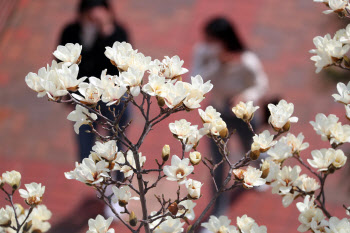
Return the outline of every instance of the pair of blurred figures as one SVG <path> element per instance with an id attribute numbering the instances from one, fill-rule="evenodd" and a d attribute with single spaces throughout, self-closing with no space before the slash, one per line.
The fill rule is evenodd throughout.
<path id="1" fill-rule="evenodd" d="M 236 129 L 244 151 L 249 151 L 252 140 L 252 133 L 244 122 L 233 115 L 231 107 L 241 101 L 258 101 L 266 92 L 268 85 L 268 81 L 261 64 L 256 55 L 247 48 L 240 38 L 233 25 L 225 18 L 219 17 L 210 20 L 205 26 L 203 32 L 204 41 L 195 45 L 192 71 L 194 75 L 200 74 L 205 80 L 211 80 L 215 88 L 213 89 L 210 104 L 221 113 L 230 130 Z M 130 42 L 127 31 L 118 23 L 108 0 L 81 0 L 79 7 L 76 21 L 64 28 L 60 41 L 61 46 L 67 43 L 78 43 L 82 45 L 82 60 L 80 65 L 79 77 L 88 76 L 100 77 L 102 70 L 107 69 L 109 75 L 118 75 L 118 71 L 104 55 L 106 46 L 111 46 L 115 41 L 124 42 Z M 90 129 L 88 125 L 80 126 L 80 132 L 77 138 L 80 160 L 88 157 L 95 141 L 94 134 L 85 132 Z M 211 151 L 214 162 L 220 161 L 221 156 L 214 144 L 211 144 Z M 99 106 L 103 115 L 111 119 L 113 115 L 102 101 Z M 222 183 L 223 170 L 218 168 L 215 177 L 219 188 Z M 225 203 L 217 203 L 214 213 L 222 210 Z M 127 111 L 119 124 L 124 125 L 127 121 L 129 115 Z M 113 109 L 117 112 L 123 107 L 119 105 Z M 121 148 L 119 142 L 117 148 Z"/>

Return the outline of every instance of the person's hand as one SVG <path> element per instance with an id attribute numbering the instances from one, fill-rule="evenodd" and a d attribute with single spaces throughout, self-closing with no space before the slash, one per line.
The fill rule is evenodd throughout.
<path id="1" fill-rule="evenodd" d="M 91 20 L 96 24 L 98 28 L 100 33 L 104 36 L 108 36 L 112 34 L 114 31 L 114 21 L 110 11 L 104 7 L 96 7 L 91 10 L 90 15 Z"/>

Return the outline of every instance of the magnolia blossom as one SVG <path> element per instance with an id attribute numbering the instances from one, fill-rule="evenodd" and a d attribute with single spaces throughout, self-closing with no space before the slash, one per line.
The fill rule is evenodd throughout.
<path id="1" fill-rule="evenodd" d="M 164 100 L 166 105 L 170 108 L 175 108 L 179 106 L 185 99 L 189 94 L 188 89 L 185 88 L 185 86 L 184 82 L 179 81 L 174 84 L 173 84 L 169 82 L 162 86 L 160 97 L 162 97 Z"/>
<path id="2" fill-rule="evenodd" d="M 217 216 L 211 215 L 208 222 L 202 223 L 201 222 L 201 226 L 205 228 L 209 231 L 215 233 L 239 233 L 239 231 L 235 226 L 231 225 L 230 226 L 231 220 L 226 216 L 220 216 L 219 218 L 215 217 Z"/>
<path id="3" fill-rule="evenodd" d="M 336 102 L 342 103 L 346 105 L 350 103 L 350 82 L 346 85 L 343 83 L 339 82 L 337 85 L 337 89 L 339 94 L 334 94 L 332 95 Z"/>
<path id="4" fill-rule="evenodd" d="M 222 118 L 219 116 L 221 115 L 220 113 L 216 111 L 216 109 L 211 106 L 209 106 L 203 111 L 202 109 L 198 109 L 199 114 L 204 124 L 205 123 L 210 123 Z"/>
<path id="5" fill-rule="evenodd" d="M 309 164 L 313 167 L 318 169 L 318 171 L 328 171 L 331 165 L 335 168 L 338 169 L 345 165 L 347 158 L 342 150 L 335 150 L 331 148 L 330 148 L 328 149 L 315 150 L 311 152 L 313 160 L 309 159 L 307 160 Z"/>
<path id="6" fill-rule="evenodd" d="M 165 77 L 160 76 L 153 74 L 152 74 L 148 77 L 149 81 L 149 82 L 142 87 L 142 90 L 146 93 L 151 96 L 158 96 L 162 95 L 163 89 L 164 84 L 165 86 Z"/>
<path id="7" fill-rule="evenodd" d="M 12 212 L 7 210 L 8 209 L 2 208 L 0 210 L 0 227 L 5 227 L 10 225 L 11 223 L 12 216 Z"/>
<path id="8" fill-rule="evenodd" d="M 224 135 L 223 136 L 227 135 L 228 130 L 227 129 L 227 123 L 220 118 L 213 121 L 210 123 L 205 123 L 203 124 L 204 128 L 206 128 L 210 133 L 210 134 L 218 136 Z"/>
<path id="9" fill-rule="evenodd" d="M 272 157 L 274 161 L 281 163 L 282 162 L 288 158 L 292 156 L 292 147 L 285 143 L 281 141 L 278 141 L 275 146 L 270 149 L 269 149 L 267 153 Z"/>
<path id="10" fill-rule="evenodd" d="M 187 83 L 185 83 L 185 87 L 187 90 L 188 94 L 185 99 L 183 103 L 188 109 L 192 109 L 199 108 L 200 106 L 201 101 L 204 100 L 205 96 L 213 87 L 213 86 L 210 82 L 210 80 L 204 83 L 202 77 L 198 75 L 194 77 L 191 77 L 191 84 Z"/>
<path id="11" fill-rule="evenodd" d="M 167 180 L 173 181 L 177 181 L 180 185 L 186 182 L 186 177 L 190 174 L 191 174 L 194 169 L 195 168 L 191 165 L 187 165 L 189 164 L 189 159 L 185 158 L 181 160 L 177 155 L 173 155 L 172 158 L 171 162 L 171 166 L 164 166 L 163 171 L 166 176 L 167 176 Z"/>
<path id="12" fill-rule="evenodd" d="M 245 233 L 267 233 L 267 229 L 266 226 L 258 226 L 254 219 L 251 218 L 246 215 L 241 216 L 243 217 L 237 217 L 237 225 L 240 231 L 240 232 Z"/>
<path id="13" fill-rule="evenodd" d="M 138 96 L 140 93 L 140 86 L 144 75 L 144 71 L 143 71 L 130 67 L 127 71 L 120 74 L 119 78 L 121 79 L 121 83 L 127 87 L 129 88 L 131 95 L 136 96 Z"/>
<path id="14" fill-rule="evenodd" d="M 316 70 L 316 73 L 319 73 L 322 69 L 331 65 L 335 63 L 337 60 L 342 59 L 345 54 L 349 51 L 350 47 L 350 45 L 344 45 L 339 41 L 335 39 L 332 39 L 330 35 L 328 33 L 325 37 L 318 36 L 313 39 L 314 44 L 317 48 L 315 49 L 310 50 L 310 53 L 316 54 L 310 58 L 312 59 L 310 60 L 315 61 Z M 340 0 L 336 0 L 334 1 L 338 1 Z"/>
<path id="15" fill-rule="evenodd" d="M 200 163 L 201 159 L 201 153 L 197 151 L 193 151 L 195 152 L 191 152 L 189 155 L 190 160 L 191 164 L 196 165 Z"/>
<path id="16" fill-rule="evenodd" d="M 312 193 L 316 191 L 316 190 L 320 188 L 320 184 L 313 178 L 307 176 L 307 175 L 304 174 L 299 177 L 300 181 L 301 179 L 301 183 L 298 187 L 303 191 L 307 193 Z"/>
<path id="17" fill-rule="evenodd" d="M 262 160 L 262 162 L 260 166 L 261 167 L 262 175 L 261 177 L 265 179 L 266 181 L 266 183 L 270 183 L 276 181 L 279 173 L 280 171 L 280 163 L 277 163 L 273 161 L 272 157 L 269 157 L 264 160 Z"/>
<path id="18" fill-rule="evenodd" d="M 22 189 L 19 190 L 20 196 L 25 199 L 26 203 L 29 205 L 36 205 L 41 203 L 43 194 L 44 194 L 45 190 L 45 186 L 43 186 L 40 184 L 34 182 L 30 184 L 25 184 L 26 190 Z"/>
<path id="19" fill-rule="evenodd" d="M 330 10 L 323 11 L 323 13 L 328 14 L 332 13 L 333 12 L 341 14 L 347 10 L 345 9 L 350 9 L 348 0 L 328 0 L 328 2 L 327 2 L 330 9 Z"/>
<path id="20" fill-rule="evenodd" d="M 118 152 L 116 160 L 115 160 L 117 164 L 116 165 L 114 169 L 123 172 L 125 177 L 129 177 L 134 173 L 134 169 L 136 169 L 137 168 L 133 153 L 131 150 L 128 150 L 126 156 L 126 160 L 125 159 L 125 158 L 122 152 Z M 142 168 L 146 161 L 146 156 L 142 156 L 142 152 L 139 152 L 138 155 L 139 156 L 140 168 L 141 166 Z M 127 160 L 128 164 L 126 164 L 126 162 Z"/>
<path id="21" fill-rule="evenodd" d="M 109 140 L 111 141 L 103 142 L 96 141 L 95 145 L 92 148 L 92 149 L 94 153 L 97 157 L 102 158 L 108 161 L 112 161 L 116 158 L 118 150 L 117 143 L 115 140 Z"/>
<path id="22" fill-rule="evenodd" d="M 343 125 L 339 122 L 335 124 L 334 124 L 332 128 L 330 130 L 331 133 L 330 144 L 335 144 L 337 145 L 342 144 L 348 142 L 350 142 L 350 125 Z"/>
<path id="23" fill-rule="evenodd" d="M 327 233 L 343 233 L 350 232 L 350 223 L 349 219 L 345 218 L 344 218 L 341 220 L 336 217 L 331 217 L 329 220 L 329 226 L 325 228 L 326 232 Z"/>
<path id="24" fill-rule="evenodd" d="M 301 132 L 296 138 L 296 136 L 290 133 L 288 133 L 287 136 L 282 137 L 280 140 L 280 141 L 285 143 L 290 146 L 293 154 L 295 153 L 299 154 L 299 152 L 308 148 L 309 147 L 309 143 L 304 143 L 303 144 L 304 136 Z"/>
<path id="25" fill-rule="evenodd" d="M 256 106 L 253 106 L 253 101 L 248 101 L 247 103 L 241 102 L 231 109 L 238 119 L 239 118 L 243 120 L 243 121 L 250 122 L 252 119 L 254 115 L 254 112 L 260 107 Z"/>
<path id="26" fill-rule="evenodd" d="M 335 39 L 343 43 L 344 44 L 349 44 L 350 42 L 350 25 L 349 23 L 345 29 L 341 29 L 337 31 L 334 37 L 334 39 Z"/>
<path id="27" fill-rule="evenodd" d="M 106 57 L 110 59 L 112 63 L 116 66 L 121 70 L 124 71 L 128 70 L 129 67 L 132 60 L 136 54 L 138 50 L 133 50 L 132 45 L 126 42 L 118 42 L 118 41 L 114 43 L 112 47 L 106 47 L 106 49 L 105 53 Z"/>
<path id="28" fill-rule="evenodd" d="M 185 223 L 180 220 L 179 218 L 175 219 L 169 216 L 168 215 L 165 219 L 164 223 L 163 221 L 158 227 L 157 225 L 156 229 L 152 232 L 157 233 L 179 233 L 184 231 L 183 227 L 182 227 Z"/>
<path id="29" fill-rule="evenodd" d="M 159 60 L 154 60 L 154 61 L 150 63 L 150 70 L 151 74 L 154 74 L 165 77 L 167 79 L 174 79 L 188 72 L 189 71 L 181 66 L 184 64 L 184 61 L 179 58 L 178 56 L 173 56 L 171 59 L 167 56 L 164 58 L 161 63 Z"/>
<path id="30" fill-rule="evenodd" d="M 297 165 L 293 167 L 293 168 L 289 166 L 284 166 L 280 171 L 277 176 L 277 177 L 276 181 L 271 184 L 273 188 L 272 189 L 272 193 L 281 195 L 285 195 L 289 193 L 292 190 L 293 186 L 299 186 L 301 183 L 299 176 L 301 170 L 300 166 Z"/>
<path id="31" fill-rule="evenodd" d="M 324 141 L 326 141 L 332 137 L 332 129 L 337 123 L 339 119 L 336 115 L 332 114 L 330 114 L 327 118 L 324 114 L 320 113 L 316 115 L 316 119 L 314 123 L 314 121 L 310 121 L 310 123 L 314 128 L 317 134 L 321 135 L 321 139 Z"/>
<path id="32" fill-rule="evenodd" d="M 90 185 L 94 185 L 99 183 L 103 181 L 105 177 L 109 177 L 108 173 L 106 172 L 109 172 L 108 165 L 109 165 L 106 161 L 102 160 L 96 163 L 95 164 L 94 160 L 91 157 L 83 159 L 82 163 L 80 163 L 76 162 L 75 166 L 77 167 L 72 171 L 64 173 L 66 178 L 69 179 L 74 179 L 79 181 Z"/>
<path id="33" fill-rule="evenodd" d="M 201 188 L 203 184 L 200 182 L 195 180 L 189 179 L 188 180 L 186 183 L 186 187 L 187 187 L 188 194 L 192 199 L 196 199 L 200 198 L 201 194 Z"/>
<path id="34" fill-rule="evenodd" d="M 175 215 L 180 216 L 184 214 L 185 214 L 184 217 L 185 217 L 189 220 L 194 220 L 195 218 L 195 213 L 193 209 L 197 204 L 195 203 L 191 200 L 183 200 L 185 201 L 181 201 L 178 205 L 178 213 Z"/>
<path id="35" fill-rule="evenodd" d="M 265 152 L 267 151 L 278 142 L 274 141 L 273 142 L 274 136 L 273 134 L 272 136 L 268 130 L 266 130 L 261 133 L 261 134 L 253 136 L 253 144 L 255 145 L 251 147 L 257 148 L 260 152 Z"/>
<path id="36" fill-rule="evenodd" d="M 69 64 L 78 63 L 80 62 L 80 55 L 82 50 L 82 46 L 80 44 L 76 43 L 77 44 L 67 43 L 65 46 L 59 45 L 55 51 L 53 53 L 54 56 L 61 61 L 69 63 Z"/>
<path id="37" fill-rule="evenodd" d="M 307 195 L 304 200 L 304 202 L 298 202 L 296 205 L 298 209 L 300 212 L 299 218 L 298 219 L 301 224 L 298 228 L 299 233 L 300 232 L 305 232 L 309 230 L 311 230 L 315 232 L 319 232 L 318 230 L 322 229 L 327 224 L 325 221 L 325 217 L 323 214 L 322 210 L 318 208 L 317 207 L 314 202 L 315 198 Z"/>
<path id="38" fill-rule="evenodd" d="M 269 109 L 271 114 L 269 118 L 269 124 L 271 124 L 274 129 L 278 131 L 284 130 L 285 131 L 289 130 L 290 124 L 292 122 L 297 122 L 299 118 L 295 117 L 291 117 L 294 111 L 294 107 L 293 103 L 288 103 L 284 100 L 282 98 L 277 105 L 269 104 L 268 103 L 268 107 Z"/>
<path id="39" fill-rule="evenodd" d="M 99 215 L 95 218 L 97 219 L 89 219 L 88 223 L 89 227 L 89 231 L 88 229 L 87 233 L 113 233 L 115 232 L 114 229 L 109 229 L 110 226 L 113 220 L 113 217 L 111 217 L 106 220 L 103 216 Z"/>
<path id="40" fill-rule="evenodd" d="M 93 120 L 97 120 L 97 115 L 93 113 L 90 113 L 88 109 L 77 104 L 76 107 L 76 109 L 70 113 L 67 117 L 67 119 L 71 121 L 75 121 L 74 128 L 75 131 L 78 135 L 79 133 L 79 129 L 81 125 L 85 124 L 89 124 L 91 123 L 91 119 Z"/>
<path id="41" fill-rule="evenodd" d="M 51 219 L 52 215 L 51 211 L 47 209 L 48 208 L 44 205 L 37 205 L 33 210 L 29 217 L 29 219 L 32 223 L 31 231 L 33 232 L 37 231 L 42 232 L 46 232 L 51 228 L 51 224 L 48 222 L 47 221 Z M 27 215 L 27 213 L 24 214 Z"/>
<path id="42" fill-rule="evenodd" d="M 113 186 L 112 189 L 114 196 L 112 197 L 112 201 L 115 203 L 119 203 L 120 206 L 125 206 L 128 204 L 129 200 L 139 200 L 139 198 L 137 197 L 132 197 L 132 195 L 130 191 L 130 187 L 128 186 L 121 186 L 120 188 Z"/>
<path id="43" fill-rule="evenodd" d="M 78 90 L 82 96 L 81 96 L 77 94 L 73 93 L 72 96 L 81 102 L 87 105 L 95 106 L 98 102 L 99 101 L 102 94 L 102 90 L 96 86 L 92 83 L 85 83 L 86 82 L 78 84 L 80 85 Z"/>
<path id="44" fill-rule="evenodd" d="M 2 174 L 2 183 L 6 183 L 12 187 L 14 189 L 16 189 L 20 187 L 21 181 L 21 174 L 18 172 L 14 170 L 12 171 L 6 171 L 6 172 Z"/>
<path id="45" fill-rule="evenodd" d="M 267 181 L 262 178 L 261 179 L 262 171 L 259 170 L 253 167 L 249 166 L 248 167 L 245 173 L 244 174 L 243 182 L 244 182 L 243 186 L 247 188 L 251 188 L 254 186 L 259 186 L 265 184 L 266 182 Z"/>

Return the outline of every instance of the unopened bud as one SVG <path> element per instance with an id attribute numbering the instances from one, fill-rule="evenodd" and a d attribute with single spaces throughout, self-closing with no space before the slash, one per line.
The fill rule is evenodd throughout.
<path id="1" fill-rule="evenodd" d="M 191 152 L 189 155 L 191 164 L 194 165 L 196 165 L 200 163 L 201 159 L 201 153 L 197 151 L 193 151 L 195 152 Z"/>
<path id="2" fill-rule="evenodd" d="M 162 158 L 164 162 L 168 160 L 170 155 L 170 146 L 168 145 L 164 145 L 162 151 Z"/>
<path id="3" fill-rule="evenodd" d="M 228 137 L 228 133 L 229 133 L 227 128 L 222 129 L 219 133 L 219 134 L 221 138 L 225 138 Z"/>
<path id="4" fill-rule="evenodd" d="M 283 127 L 283 131 L 289 131 L 291 125 L 289 120 Z"/>
<path id="5" fill-rule="evenodd" d="M 129 216 L 129 224 L 134 227 L 135 226 L 137 225 L 138 221 L 136 216 L 134 212 L 135 211 L 131 211 L 130 215 Z"/>
<path id="6" fill-rule="evenodd" d="M 23 233 L 29 232 L 29 231 L 32 226 L 32 220 L 31 220 L 27 222 L 26 222 L 24 226 L 23 227 Z"/>
<path id="7" fill-rule="evenodd" d="M 256 151 L 251 151 L 249 155 L 252 161 L 253 160 L 257 160 L 258 159 L 260 155 L 260 151 L 258 150 L 254 150 Z"/>
<path id="8" fill-rule="evenodd" d="M 173 214 L 174 215 L 176 215 L 178 212 L 178 206 L 176 202 L 173 202 L 168 208 L 169 212 Z"/>
<path id="9" fill-rule="evenodd" d="M 119 200 L 118 202 L 119 206 L 124 207 L 128 204 L 128 202 L 124 200 Z"/>
<path id="10" fill-rule="evenodd" d="M 157 96 L 156 98 L 157 100 L 157 104 L 158 102 L 159 107 L 163 107 L 165 105 L 165 101 L 164 98 Z"/>
<path id="11" fill-rule="evenodd" d="M 267 167 L 262 167 L 261 169 L 262 173 L 261 178 L 265 179 L 268 175 L 269 173 L 269 169 L 271 168 Z"/>
<path id="12" fill-rule="evenodd" d="M 247 172 L 243 169 L 234 169 L 232 172 L 236 179 L 239 180 L 243 180 L 244 178 L 244 173 Z"/>

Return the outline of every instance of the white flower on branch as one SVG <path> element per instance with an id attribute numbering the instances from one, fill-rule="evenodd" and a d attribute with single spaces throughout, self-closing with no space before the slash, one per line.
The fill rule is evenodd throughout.
<path id="1" fill-rule="evenodd" d="M 38 97 L 42 97 L 46 95 L 46 90 L 43 85 L 42 79 L 46 78 L 47 72 L 45 67 L 38 69 L 38 74 L 31 72 L 30 71 L 26 77 L 25 76 L 25 81 L 29 88 L 38 93 L 37 96 Z"/>
<path id="2" fill-rule="evenodd" d="M 333 64 L 343 58 L 344 55 L 349 51 L 350 47 L 350 45 L 345 45 L 341 42 L 331 38 L 331 37 L 328 33 L 325 37 L 318 36 L 313 39 L 314 44 L 317 48 L 315 49 L 310 50 L 310 53 L 316 54 L 310 58 L 312 59 L 310 60 L 315 61 L 316 70 L 316 73 L 319 73 L 322 69 L 327 67 Z"/>
<path id="3" fill-rule="evenodd" d="M 112 48 L 110 47 L 106 47 L 105 56 L 110 59 L 113 64 L 119 69 L 123 71 L 126 71 L 129 67 L 133 58 L 136 54 L 138 50 L 133 50 L 132 45 L 126 42 L 118 42 L 118 41 L 113 44 Z"/>
<path id="4" fill-rule="evenodd" d="M 37 232 L 35 231 L 42 232 L 46 232 L 51 228 L 51 224 L 48 222 L 47 221 L 51 219 L 52 215 L 51 211 L 47 209 L 48 208 L 44 205 L 37 205 L 33 210 L 28 219 L 32 222 L 31 232 Z M 24 214 L 27 215 L 27 213 Z"/>
<path id="5" fill-rule="evenodd" d="M 321 232 L 318 230 L 324 230 L 325 225 L 328 225 L 323 214 L 322 210 L 318 208 L 317 207 L 314 202 L 315 200 L 314 195 L 312 198 L 308 195 L 304 198 L 304 202 L 298 202 L 296 205 L 300 213 L 299 217 L 298 219 L 301 224 L 298 228 L 299 233 L 300 232 L 305 232 L 309 230 L 311 230 L 315 232 Z"/>
<path id="6" fill-rule="evenodd" d="M 243 184 L 245 188 L 251 188 L 255 186 L 259 186 L 265 184 L 266 182 L 266 180 L 262 178 L 261 179 L 262 171 L 260 171 L 260 170 L 250 166 L 249 165 L 247 169 L 244 173 Z"/>
<path id="7" fill-rule="evenodd" d="M 202 223 L 201 226 L 205 228 L 209 231 L 215 233 L 221 232 L 224 233 L 239 233 L 239 231 L 235 226 L 231 225 L 230 226 L 231 220 L 226 216 L 220 216 L 219 218 L 215 217 L 217 216 L 211 215 L 208 222 Z"/>
<path id="8" fill-rule="evenodd" d="M 292 147 L 285 143 L 281 141 L 279 141 L 275 144 L 276 145 L 267 151 L 268 155 L 270 155 L 275 162 L 281 163 L 288 158 L 292 156 Z"/>
<path id="9" fill-rule="evenodd" d="M 320 184 L 313 178 L 307 176 L 307 175 L 304 174 L 299 177 L 299 178 L 302 182 L 298 187 L 303 191 L 307 193 L 312 193 L 316 191 L 316 190 L 320 188 Z"/>
<path id="10" fill-rule="evenodd" d="M 269 104 L 268 105 L 269 110 L 271 114 L 268 121 L 271 126 L 277 131 L 288 131 L 290 127 L 290 123 L 293 122 L 298 122 L 298 118 L 296 117 L 292 117 L 292 115 L 294 111 L 294 104 L 292 103 L 288 103 L 284 100 L 282 98 L 277 105 Z"/>
<path id="11" fill-rule="evenodd" d="M 338 169 L 345 165 L 347 158 L 342 150 L 335 150 L 332 148 L 327 149 L 315 150 L 311 152 L 312 156 L 313 159 L 309 159 L 307 160 L 310 165 L 315 168 L 319 171 L 327 171 L 331 169 L 331 165 L 336 169 Z"/>
<path id="12" fill-rule="evenodd" d="M 335 39 L 343 43 L 344 44 L 349 44 L 350 42 L 350 25 L 349 23 L 345 29 L 341 29 L 337 31 L 334 37 L 334 39 Z"/>
<path id="13" fill-rule="evenodd" d="M 204 83 L 202 77 L 198 75 L 194 77 L 191 77 L 191 84 L 187 83 L 184 83 L 184 86 L 187 90 L 188 94 L 183 103 L 188 109 L 192 109 L 199 108 L 201 102 L 206 98 L 204 97 L 213 87 L 213 85 L 208 81 Z"/>
<path id="14" fill-rule="evenodd" d="M 220 113 L 216 111 L 216 109 L 211 106 L 209 106 L 203 111 L 202 109 L 198 109 L 199 114 L 204 124 L 205 123 L 210 123 L 219 119 L 221 119 L 220 115 L 221 115 Z"/>
<path id="15" fill-rule="evenodd" d="M 254 146 L 251 146 L 257 149 L 259 149 L 260 152 L 265 152 L 267 151 L 278 142 L 274 141 L 273 142 L 274 136 L 273 134 L 272 136 L 268 130 L 264 130 L 263 132 L 258 135 L 256 133 L 253 137 L 253 142 Z"/>
<path id="16" fill-rule="evenodd" d="M 138 96 L 140 93 L 140 86 L 142 82 L 144 74 L 144 71 L 140 70 L 130 67 L 126 72 L 122 72 L 119 76 L 120 82 L 120 84 L 125 86 L 129 88 L 131 95 L 136 96 Z"/>
<path id="17" fill-rule="evenodd" d="M 76 107 L 76 109 L 70 113 L 67 117 L 67 119 L 71 121 L 75 121 L 74 128 L 75 131 L 78 135 L 79 133 L 79 129 L 81 125 L 85 124 L 89 124 L 91 123 L 91 119 L 93 120 L 97 120 L 97 115 L 93 113 L 90 113 L 88 109 L 77 104 Z"/>
<path id="18" fill-rule="evenodd" d="M 193 209 L 197 204 L 195 203 L 191 200 L 183 200 L 185 201 L 181 201 L 178 205 L 178 212 L 176 216 L 180 216 L 184 214 L 185 214 L 184 217 L 185 217 L 189 220 L 194 220 L 195 218 L 195 213 Z"/>
<path id="19" fill-rule="evenodd" d="M 335 144 L 337 145 L 342 144 L 348 142 L 350 142 L 350 125 L 343 125 L 339 122 L 335 124 L 334 124 L 330 131 L 331 131 L 330 145 L 331 144 Z"/>
<path id="20" fill-rule="evenodd" d="M 69 64 L 78 63 L 80 62 L 80 55 L 82 50 L 82 46 L 81 45 L 77 43 L 75 44 L 71 43 L 67 43 L 65 46 L 59 45 L 55 51 L 53 53 L 54 56 L 58 59 Z"/>
<path id="21" fill-rule="evenodd" d="M 189 161 L 190 162 L 188 158 L 185 158 L 181 160 L 177 155 L 173 155 L 172 158 L 171 162 L 171 166 L 166 165 L 163 169 L 164 174 L 167 176 L 167 180 L 173 181 L 177 181 L 180 184 L 184 184 L 186 181 L 186 177 L 191 174 L 194 169 L 193 165 L 189 165 Z"/>
<path id="22" fill-rule="evenodd" d="M 154 74 L 150 74 L 148 78 L 148 83 L 143 86 L 142 89 L 144 92 L 151 96 L 160 96 L 162 95 L 163 87 L 165 84 L 165 77 L 162 77 Z"/>
<path id="23" fill-rule="evenodd" d="M 17 171 L 13 170 L 11 171 L 6 171 L 6 172 L 2 174 L 2 183 L 6 183 L 12 187 L 14 189 L 18 189 L 20 187 L 21 181 L 21 174 Z"/>
<path id="24" fill-rule="evenodd" d="M 335 101 L 346 105 L 350 103 L 350 82 L 346 85 L 343 83 L 339 82 L 337 85 L 337 90 L 339 94 L 334 94 L 332 95 Z"/>
<path id="25" fill-rule="evenodd" d="M 179 233 L 184 231 L 182 230 L 184 230 L 182 226 L 186 223 L 182 222 L 181 222 L 179 218 L 175 219 L 169 216 L 168 215 L 166 218 L 165 216 L 165 221 L 164 221 L 158 226 L 156 228 L 153 232 L 156 233 Z"/>
<path id="26" fill-rule="evenodd" d="M 234 107 L 232 109 L 233 113 L 237 116 L 236 117 L 241 119 L 246 122 L 250 122 L 253 118 L 255 111 L 260 108 L 257 106 L 253 106 L 253 101 L 249 101 L 245 103 L 243 102 L 241 102 Z"/>
<path id="27" fill-rule="evenodd" d="M 126 161 L 122 152 L 118 152 L 117 158 L 116 161 L 117 165 L 114 170 L 119 170 L 124 173 L 125 178 L 126 177 L 130 177 L 134 172 L 134 169 L 136 169 L 136 162 L 134 158 L 133 152 L 130 150 L 128 150 L 126 156 Z M 146 161 L 146 156 L 142 156 L 142 152 L 139 152 L 138 155 L 139 156 L 140 168 L 141 166 L 142 168 Z M 129 165 L 125 164 L 126 162 L 127 161 Z"/>
<path id="28" fill-rule="evenodd" d="M 228 131 L 226 122 L 220 118 L 216 120 L 211 122 L 212 123 L 205 123 L 203 124 L 204 128 L 208 130 L 212 135 L 219 136 L 223 135 L 223 137 L 227 136 L 227 133 Z"/>
<path id="29" fill-rule="evenodd" d="M 350 232 L 350 223 L 349 219 L 345 218 L 344 218 L 341 220 L 336 217 L 331 217 L 329 220 L 329 226 L 325 228 L 326 232 L 327 233 L 345 233 Z"/>
<path id="30" fill-rule="evenodd" d="M 188 194 L 192 199 L 197 199 L 201 197 L 201 187 L 204 185 L 199 181 L 193 180 L 189 178 L 185 184 L 187 188 Z"/>
<path id="31" fill-rule="evenodd" d="M 255 220 L 250 217 L 246 216 L 248 215 L 244 215 L 241 217 L 237 217 L 237 225 L 241 233 L 267 233 L 267 229 L 266 226 L 258 226 L 258 225 L 255 221 Z"/>
<path id="32" fill-rule="evenodd" d="M 293 168 L 289 166 L 285 166 L 282 168 L 277 176 L 277 179 L 270 185 L 274 188 L 272 188 L 272 193 L 274 194 L 285 195 L 289 194 L 292 190 L 294 186 L 298 186 L 301 184 L 301 180 L 299 179 L 299 175 L 301 171 L 301 170 L 300 166 L 295 165 Z"/>
<path id="33" fill-rule="evenodd" d="M 332 13 L 332 12 L 340 14 L 344 14 L 346 11 L 346 9 L 350 9 L 348 0 L 328 0 L 328 5 L 330 9 L 330 10 L 323 11 L 323 13 L 328 14 Z"/>
<path id="34" fill-rule="evenodd" d="M 299 154 L 300 152 L 301 151 L 306 149 L 309 147 L 309 143 L 303 142 L 304 138 L 304 135 L 301 133 L 296 137 L 294 134 L 288 133 L 287 136 L 282 137 L 280 140 L 282 142 L 283 142 L 291 147 L 291 150 L 293 154 L 295 153 Z"/>
<path id="35" fill-rule="evenodd" d="M 113 217 L 111 217 L 106 220 L 103 216 L 99 215 L 95 218 L 97 219 L 89 219 L 88 223 L 89 227 L 89 230 L 85 233 L 113 233 L 115 232 L 114 229 L 109 229 L 110 226 L 113 220 Z"/>
<path id="36" fill-rule="evenodd" d="M 1 208 L 0 211 L 0 227 L 7 227 L 11 225 L 12 213 L 12 211 L 8 211 L 8 208 L 4 209 L 6 208 Z"/>
<path id="37" fill-rule="evenodd" d="M 266 183 L 271 183 L 275 181 L 276 181 L 277 178 L 280 171 L 280 163 L 277 163 L 273 161 L 272 157 L 268 157 L 264 160 L 262 160 L 262 162 L 260 166 L 261 167 L 262 175 L 261 177 L 265 179 L 266 181 Z"/>
<path id="38" fill-rule="evenodd" d="M 121 186 L 120 188 L 113 186 L 112 189 L 114 196 L 112 197 L 112 201 L 113 203 L 117 203 L 121 206 L 125 206 L 128 204 L 129 200 L 139 200 L 139 198 L 137 197 L 132 197 L 132 195 L 130 191 L 130 187 L 128 186 Z"/>
<path id="39" fill-rule="evenodd" d="M 66 178 L 69 179 L 74 179 L 89 185 L 93 185 L 101 183 L 104 179 L 104 178 L 109 177 L 108 173 L 109 171 L 108 167 L 109 165 L 106 161 L 102 160 L 96 163 L 95 164 L 94 160 L 91 157 L 83 159 L 82 163 L 80 163 L 76 162 L 75 166 L 77 167 L 72 171 L 64 173 Z"/>
<path id="40" fill-rule="evenodd" d="M 174 84 L 173 84 L 169 82 L 162 86 L 160 97 L 164 98 L 165 103 L 170 109 L 175 108 L 181 105 L 185 98 L 189 95 L 188 91 L 185 87 L 185 86 L 184 82 L 179 81 Z"/>
<path id="41" fill-rule="evenodd" d="M 33 182 L 29 184 L 25 184 L 26 190 L 22 189 L 19 190 L 20 196 L 25 199 L 25 202 L 29 205 L 37 205 L 41 203 L 42 201 L 42 197 L 45 191 L 45 186 L 43 186 L 40 184 Z"/>
<path id="42" fill-rule="evenodd" d="M 82 103 L 91 106 L 96 106 L 96 105 L 100 99 L 100 98 L 102 94 L 102 90 L 96 86 L 92 83 L 87 83 L 83 82 L 85 83 L 80 83 L 79 86 L 78 90 L 82 96 L 81 96 L 77 94 L 73 93 L 72 96 Z"/>
<path id="43" fill-rule="evenodd" d="M 160 76 L 164 77 L 169 80 L 174 79 L 188 72 L 189 71 L 181 66 L 184 64 L 184 61 L 179 58 L 178 56 L 174 56 L 171 58 L 167 56 L 166 55 L 162 62 L 161 62 L 157 59 L 150 63 L 150 70 L 151 74 L 159 75 Z"/>
<path id="44" fill-rule="evenodd" d="M 193 151 L 195 152 L 190 152 L 189 156 L 191 164 L 194 165 L 196 165 L 200 163 L 201 159 L 201 153 L 197 151 Z"/>
<path id="45" fill-rule="evenodd" d="M 117 143 L 115 140 L 109 140 L 111 141 L 103 142 L 96 141 L 94 146 L 92 148 L 93 152 L 91 153 L 95 155 L 92 157 L 95 157 L 96 156 L 100 158 L 99 161 L 102 158 L 108 161 L 112 161 L 116 159 L 118 150 Z"/>
<path id="46" fill-rule="evenodd" d="M 324 141 L 326 141 L 332 137 L 331 129 L 335 126 L 339 119 L 336 115 L 332 114 L 331 114 L 327 117 L 323 114 L 322 113 L 318 113 L 316 116 L 315 123 L 314 121 L 310 121 L 310 123 L 314 128 L 317 134 L 321 135 L 321 139 Z"/>

